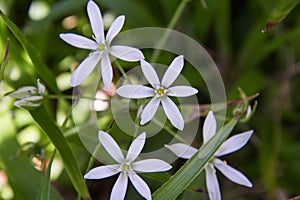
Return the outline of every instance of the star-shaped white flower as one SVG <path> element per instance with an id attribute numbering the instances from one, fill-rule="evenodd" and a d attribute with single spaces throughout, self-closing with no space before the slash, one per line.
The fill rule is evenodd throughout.
<path id="1" fill-rule="evenodd" d="M 135 48 L 126 46 L 116 45 L 111 46 L 112 41 L 120 31 L 122 28 L 125 20 L 125 16 L 120 16 L 115 19 L 112 23 L 106 35 L 106 39 L 104 36 L 104 27 L 101 12 L 99 8 L 96 3 L 90 0 L 87 5 L 87 11 L 90 22 L 93 32 L 93 36 L 94 40 L 75 34 L 71 33 L 64 33 L 59 35 L 64 41 L 71 45 L 79 48 L 88 49 L 93 51 L 88 57 L 81 62 L 72 75 L 71 80 L 71 86 L 73 87 L 77 86 L 82 83 L 93 70 L 100 61 L 101 72 L 104 85 L 107 89 L 109 88 L 113 77 L 113 73 L 110 59 L 109 54 L 117 58 L 127 61 L 138 61 L 145 58 L 144 57 L 141 51 Z"/>
<path id="2" fill-rule="evenodd" d="M 100 142 L 105 149 L 118 164 L 107 165 L 94 168 L 87 173 L 84 177 L 86 179 L 100 179 L 104 178 L 109 177 L 118 173 L 120 174 L 112 190 L 110 198 L 112 200 L 120 200 L 124 199 L 126 193 L 128 182 L 128 177 L 135 188 L 140 194 L 142 196 L 147 199 L 151 199 L 151 192 L 148 186 L 141 177 L 136 174 L 136 172 L 160 172 L 169 170 L 172 167 L 164 161 L 157 159 L 147 159 L 143 160 L 135 161 L 141 152 L 146 140 L 146 134 L 145 132 L 141 134 L 134 140 L 130 146 L 125 158 L 120 148 L 113 138 L 110 135 L 103 131 L 99 131 L 98 137 Z"/>
<path id="3" fill-rule="evenodd" d="M 227 165 L 226 161 L 223 161 L 216 157 L 225 155 L 236 151 L 243 147 L 248 141 L 254 131 L 250 131 L 244 132 L 233 136 L 228 139 L 223 143 L 210 160 L 205 167 L 206 175 L 206 184 L 210 200 L 221 200 L 221 195 L 215 168 L 216 168 L 225 176 L 232 181 L 238 184 L 243 185 L 248 187 L 252 187 L 252 183 L 248 179 L 247 177 L 237 170 L 228 165 Z M 198 150 L 195 148 L 182 143 L 177 143 L 170 145 L 166 145 L 166 147 L 179 157 L 186 159 L 190 159 Z M 215 135 L 217 130 L 217 126 L 215 118 L 213 112 L 209 112 L 209 113 L 204 123 L 203 130 L 203 143 L 205 144 L 211 137 Z"/>
<path id="4" fill-rule="evenodd" d="M 28 86 L 22 87 L 17 90 L 13 92 L 8 94 L 8 96 L 18 99 L 18 100 L 14 102 L 14 105 L 17 107 L 37 107 L 41 105 L 46 90 L 44 85 L 40 83 L 40 81 L 38 78 L 37 83 L 37 87 L 32 86 Z"/>
<path id="5" fill-rule="evenodd" d="M 179 110 L 176 105 L 168 96 L 179 97 L 185 97 L 193 95 L 198 92 L 195 88 L 188 86 L 176 86 L 170 87 L 172 83 L 176 80 L 182 70 L 184 64 L 184 60 L 183 55 L 176 57 L 166 71 L 163 77 L 161 83 L 156 72 L 150 63 L 149 63 L 141 59 L 141 68 L 144 75 L 149 83 L 151 84 L 152 88 L 146 86 L 138 85 L 126 85 L 122 86 L 116 90 L 117 94 L 123 97 L 128 98 L 138 99 L 142 98 L 153 97 L 150 101 L 145 107 L 141 115 L 141 120 L 140 124 L 143 125 L 151 120 L 155 114 L 157 110 L 160 103 L 161 102 L 165 113 L 168 118 L 174 127 L 182 131 L 184 127 L 184 121 L 182 116 Z"/>

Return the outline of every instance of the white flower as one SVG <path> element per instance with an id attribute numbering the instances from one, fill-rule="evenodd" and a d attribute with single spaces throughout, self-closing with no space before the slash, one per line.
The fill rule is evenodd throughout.
<path id="1" fill-rule="evenodd" d="M 135 161 L 139 155 L 145 143 L 146 136 L 145 132 L 141 134 L 134 140 L 130 146 L 125 158 L 120 148 L 113 138 L 110 135 L 103 131 L 99 131 L 98 137 L 100 142 L 105 149 L 118 164 L 107 165 L 103 166 L 97 167 L 89 171 L 84 177 L 86 179 L 100 179 L 104 178 L 109 177 L 118 173 L 120 174 L 112 190 L 110 198 L 112 200 L 120 200 L 124 199 L 126 193 L 128 182 L 128 177 L 135 188 L 140 194 L 142 196 L 147 199 L 151 199 L 151 192 L 148 186 L 141 177 L 136 174 L 136 172 L 160 172 L 169 170 L 172 167 L 164 161 L 157 159 L 147 159 L 143 160 Z"/>
<path id="2" fill-rule="evenodd" d="M 110 46 L 112 41 L 120 31 L 122 28 L 125 20 L 125 16 L 120 16 L 115 19 L 112 23 L 106 35 L 106 39 L 104 36 L 104 28 L 103 21 L 100 10 L 96 3 L 90 0 L 87 5 L 87 9 L 88 15 L 92 29 L 94 34 L 93 36 L 94 40 L 75 34 L 71 33 L 59 34 L 60 38 L 71 45 L 79 48 L 88 49 L 93 51 L 88 57 L 81 62 L 72 75 L 71 80 L 71 86 L 73 87 L 77 86 L 82 83 L 93 70 L 100 61 L 101 72 L 104 85 L 107 88 L 109 88 L 112 81 L 113 73 L 110 59 L 109 54 L 120 59 L 127 61 L 138 61 L 145 58 L 144 57 L 141 51 L 135 48 L 131 47 L 118 45 Z"/>
<path id="3" fill-rule="evenodd" d="M 220 147 L 209 161 L 205 167 L 206 175 L 206 184 L 210 200 L 220 200 L 221 198 L 220 190 L 216 174 L 216 168 L 225 176 L 232 181 L 238 184 L 243 185 L 248 187 L 252 187 L 252 184 L 245 175 L 228 165 L 227 165 L 226 161 L 223 161 L 216 157 L 225 155 L 236 151 L 243 147 L 248 141 L 254 131 L 250 131 L 244 132 L 233 136 L 226 140 Z M 198 150 L 185 144 L 179 143 L 170 145 L 166 145 L 166 147 L 179 157 L 187 159 L 190 159 Z M 216 134 L 217 126 L 215 118 L 213 112 L 209 112 L 209 113 L 204 123 L 203 130 L 203 143 L 205 144 L 210 138 Z"/>
<path id="4" fill-rule="evenodd" d="M 117 89 L 116 93 L 123 97 L 137 99 L 150 97 L 154 97 L 150 101 L 145 107 L 141 115 L 141 120 L 140 124 L 143 125 L 151 120 L 155 114 L 157 110 L 160 103 L 161 102 L 165 113 L 168 118 L 174 127 L 182 131 L 184 127 L 184 121 L 182 116 L 179 110 L 176 105 L 168 96 L 181 97 L 185 97 L 193 95 L 198 92 L 196 89 L 189 86 L 176 86 L 170 87 L 172 83 L 176 80 L 182 70 L 184 64 L 184 60 L 182 55 L 175 58 L 170 65 L 164 75 L 161 82 L 160 81 L 156 72 L 149 62 L 141 60 L 141 68 L 144 75 L 153 88 L 145 86 L 139 85 L 124 85 Z"/>
<path id="5" fill-rule="evenodd" d="M 41 105 L 43 97 L 45 93 L 45 87 L 44 85 L 40 83 L 39 78 L 37 81 L 37 87 L 29 86 L 22 87 L 15 91 L 7 95 L 14 98 L 18 99 L 20 100 L 15 101 L 14 104 L 17 107 L 37 107 Z"/>

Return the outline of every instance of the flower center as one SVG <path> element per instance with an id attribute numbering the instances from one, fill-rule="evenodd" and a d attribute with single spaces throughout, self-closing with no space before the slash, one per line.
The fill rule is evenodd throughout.
<path id="1" fill-rule="evenodd" d="M 105 50 L 106 46 L 104 44 L 100 44 L 98 47 L 99 50 L 101 51 Z"/>
<path id="2" fill-rule="evenodd" d="M 162 87 L 160 87 L 160 88 L 156 90 L 156 92 L 159 96 L 163 96 L 166 92 L 166 90 Z"/>
<path id="3" fill-rule="evenodd" d="M 123 163 L 122 170 L 122 171 L 126 172 L 130 171 L 130 165 L 125 163 L 124 165 Z"/>

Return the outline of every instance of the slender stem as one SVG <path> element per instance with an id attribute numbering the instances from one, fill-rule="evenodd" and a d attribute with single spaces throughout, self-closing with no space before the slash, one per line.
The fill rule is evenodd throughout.
<path id="1" fill-rule="evenodd" d="M 164 131 L 165 130 L 172 136 L 181 142 L 186 144 L 189 145 L 191 144 L 186 140 L 175 133 L 172 129 L 167 126 L 164 126 L 161 122 L 154 118 L 152 119 L 154 123 L 158 125 L 163 127 Z"/>
<path id="2" fill-rule="evenodd" d="M 67 99 L 71 100 L 79 98 L 77 97 L 79 96 L 67 95 L 62 95 L 48 94 L 50 95 L 46 95 L 45 98 L 52 99 Z M 107 99 L 96 98 L 94 97 L 80 96 L 80 98 L 94 100 L 100 100 L 107 101 Z"/>
<path id="3" fill-rule="evenodd" d="M 181 16 L 186 5 L 190 0 L 182 0 L 178 7 L 177 8 L 172 18 L 167 27 L 167 29 L 173 29 Z M 152 63 L 156 62 L 158 58 L 161 53 L 161 51 L 160 49 L 164 47 L 170 35 L 170 31 L 165 31 L 158 44 L 158 49 L 155 49 L 155 50 L 151 58 L 151 63 Z"/>
<path id="4" fill-rule="evenodd" d="M 86 173 L 91 169 L 94 163 L 96 155 L 99 150 L 101 146 L 101 143 L 98 143 L 94 151 L 93 152 L 91 157 L 90 158 L 88 165 L 86 169 Z M 114 124 L 115 122 L 114 118 L 108 127 L 106 131 L 107 132 L 109 132 Z"/>
<path id="5" fill-rule="evenodd" d="M 121 73 L 127 81 L 131 84 L 132 84 L 132 83 L 124 70 L 121 65 L 117 60 L 114 60 L 114 62 L 119 70 L 120 70 Z"/>

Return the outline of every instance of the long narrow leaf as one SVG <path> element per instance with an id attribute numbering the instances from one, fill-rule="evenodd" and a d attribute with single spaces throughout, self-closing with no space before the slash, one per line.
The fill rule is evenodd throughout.
<path id="1" fill-rule="evenodd" d="M 10 41 L 9 37 L 7 40 L 5 53 L 4 56 L 2 63 L 0 67 L 0 82 L 1 82 L 3 78 L 6 65 L 8 60 L 8 56 Z"/>
<path id="2" fill-rule="evenodd" d="M 268 19 L 264 30 L 262 31 L 265 33 L 275 26 L 280 22 L 285 19 L 288 14 L 294 9 L 296 5 L 300 3 L 300 0 L 281 0 L 277 6 L 273 9 Z"/>
<path id="3" fill-rule="evenodd" d="M 226 139 L 229 135 L 236 124 L 238 120 L 235 118 L 227 124 L 214 136 L 205 144 L 201 147 L 197 153 L 189 160 L 164 184 L 153 194 L 153 198 L 158 200 L 162 199 L 167 200 L 171 200 L 176 199 L 176 197 L 182 193 L 192 182 L 202 171 L 205 165 L 211 157 L 217 150 L 220 146 Z"/>
<path id="4" fill-rule="evenodd" d="M 14 195 L 14 200 L 24 200 L 35 199 L 38 194 L 39 185 L 42 178 L 41 173 L 35 170 L 29 158 L 24 154 L 20 155 L 16 157 L 16 153 L 22 148 L 19 144 L 16 139 L 16 132 L 12 117 L 8 112 L 6 113 L 1 113 L 0 118 L 0 124 L 5 124 L 5 128 L 0 129 L 0 167 L 4 170 L 7 175 L 9 183 L 13 189 Z M 51 195 L 52 199 L 59 200 L 64 200 L 55 189 L 51 186 Z"/>
<path id="5" fill-rule="evenodd" d="M 43 178 L 40 187 L 38 195 L 36 199 L 39 200 L 50 200 L 51 193 L 50 190 L 50 179 L 52 163 L 54 159 L 56 152 L 56 150 L 54 150 L 52 154 L 51 159 L 49 163 L 49 165 Z"/>
<path id="6" fill-rule="evenodd" d="M 27 53 L 31 60 L 34 66 L 36 71 L 41 78 L 50 89 L 59 94 L 59 90 L 55 81 L 55 77 L 52 72 L 52 71 L 48 69 L 44 62 L 42 60 L 39 53 L 38 52 L 31 44 L 16 25 L 1 11 L 0 10 L 0 15 L 4 21 L 7 26 L 21 44 Z"/>
<path id="7" fill-rule="evenodd" d="M 75 188 L 79 194 L 80 195 L 85 199 L 90 199 L 90 196 L 86 185 L 74 155 L 69 145 L 63 135 L 61 131 L 54 121 L 52 121 L 50 116 L 43 106 L 42 106 L 30 111 L 31 114 L 34 119 L 39 125 L 47 135 L 61 156 L 63 162 L 66 170 Z"/>

